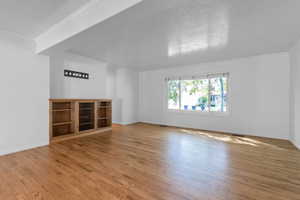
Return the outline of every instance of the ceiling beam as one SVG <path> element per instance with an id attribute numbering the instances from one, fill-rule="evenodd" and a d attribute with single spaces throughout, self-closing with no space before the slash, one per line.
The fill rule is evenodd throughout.
<path id="1" fill-rule="evenodd" d="M 61 21 L 39 36 L 35 39 L 36 45 L 36 53 L 40 54 L 52 47 L 74 36 L 95 25 L 100 23 L 113 16 L 143 1 L 144 0 L 91 0 L 90 2 Z"/>

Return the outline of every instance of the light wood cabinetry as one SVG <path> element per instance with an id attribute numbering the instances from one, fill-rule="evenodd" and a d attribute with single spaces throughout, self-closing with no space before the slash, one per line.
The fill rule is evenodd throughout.
<path id="1" fill-rule="evenodd" d="M 49 122 L 50 141 L 53 142 L 89 135 L 100 132 L 108 131 L 111 130 L 112 120 L 112 104 L 111 100 L 107 99 L 49 99 Z"/>

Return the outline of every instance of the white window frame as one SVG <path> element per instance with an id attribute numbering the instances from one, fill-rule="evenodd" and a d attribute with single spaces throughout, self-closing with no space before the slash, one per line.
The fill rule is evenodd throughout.
<path id="1" fill-rule="evenodd" d="M 165 78 L 165 97 L 164 104 L 166 109 L 165 110 L 170 113 L 189 114 L 213 115 L 218 116 L 226 116 L 230 115 L 230 107 L 231 109 L 230 100 L 230 75 L 227 71 L 226 73 L 209 73 L 204 75 L 190 76 L 171 77 Z M 208 111 L 192 110 L 183 110 L 182 111 L 180 102 L 181 100 L 181 92 L 179 92 L 179 109 L 169 109 L 168 102 L 168 81 L 171 80 L 186 80 L 209 79 L 209 89 L 210 91 L 211 87 L 210 83 L 211 85 L 210 79 L 215 77 L 219 77 L 222 76 L 227 77 L 227 101 L 226 110 L 225 112 L 217 111 L 210 111 L 210 107 L 209 105 Z M 208 100 L 209 100 L 208 104 L 210 105 L 210 100 L 211 92 L 209 91 L 209 97 Z M 181 89 L 179 86 L 179 90 L 181 91 Z"/>

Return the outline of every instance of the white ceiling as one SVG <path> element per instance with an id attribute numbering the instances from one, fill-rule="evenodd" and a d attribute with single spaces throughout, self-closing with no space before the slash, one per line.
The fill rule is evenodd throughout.
<path id="1" fill-rule="evenodd" d="M 191 64 L 250 56 L 267 53 L 287 51 L 296 40 L 300 39 L 300 0 L 145 0 L 135 6 L 64 41 L 54 46 L 46 52 L 51 53 L 60 50 L 66 51 L 108 62 L 115 67 L 127 67 L 142 70 Z M 17 33 L 29 38 L 34 38 L 91 0 L 0 0 L 0 31 L 4 30 Z"/>
<path id="2" fill-rule="evenodd" d="M 17 34 L 29 39 L 33 39 L 48 29 L 53 25 L 57 23 L 67 16 L 91 0 L 0 0 L 0 31 L 6 31 L 11 32 Z"/>
<path id="3" fill-rule="evenodd" d="M 128 67 L 135 68 L 140 70 L 191 64 L 210 61 L 222 60 L 268 53 L 279 52 L 288 50 L 292 43 L 300 38 L 300 0 L 162 0 L 144 0 L 143 2 L 65 42 L 62 46 L 68 48 L 71 52 L 105 61 L 118 67 Z"/>

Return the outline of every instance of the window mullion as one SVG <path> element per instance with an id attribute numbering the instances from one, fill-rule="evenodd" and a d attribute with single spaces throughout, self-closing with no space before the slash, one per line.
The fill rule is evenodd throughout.
<path id="1" fill-rule="evenodd" d="M 208 112 L 211 112 L 211 79 L 208 79 L 209 84 L 208 87 Z"/>
<path id="2" fill-rule="evenodd" d="M 180 79 L 178 84 L 179 84 L 178 88 L 179 86 L 179 110 L 181 110 L 181 81 Z"/>
<path id="3" fill-rule="evenodd" d="M 221 101 L 222 99 L 221 106 L 221 112 L 225 111 L 224 110 L 224 90 L 223 81 L 223 77 L 221 77 L 219 78 L 221 89 Z"/>

